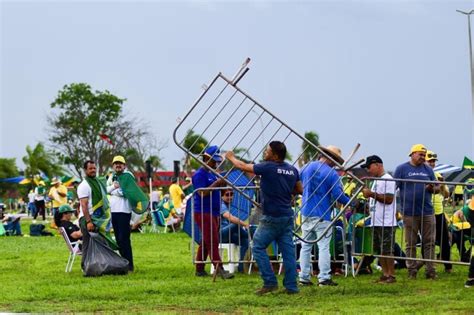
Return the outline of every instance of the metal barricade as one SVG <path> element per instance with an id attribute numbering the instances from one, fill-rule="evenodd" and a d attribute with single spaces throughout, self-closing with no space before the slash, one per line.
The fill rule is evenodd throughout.
<path id="1" fill-rule="evenodd" d="M 256 163 L 261 161 L 263 152 L 271 141 L 276 140 L 284 142 L 287 146 L 291 156 L 287 158 L 290 164 L 302 166 L 322 158 L 326 159 L 338 172 L 346 172 L 346 176 L 351 177 L 356 185 L 355 190 L 358 194 L 362 189 L 363 184 L 359 179 L 351 175 L 350 169 L 362 162 L 362 159 L 352 165 L 348 164 L 358 147 L 353 152 L 347 159 L 345 163 L 340 163 L 322 149 L 298 133 L 282 120 L 237 86 L 237 84 L 248 71 L 248 59 L 233 78 L 229 79 L 220 73 L 210 82 L 183 118 L 179 122 L 174 132 L 173 137 L 177 146 L 184 151 L 187 156 L 186 161 L 193 159 L 218 177 L 226 181 L 228 185 L 240 193 L 257 207 L 261 207 L 259 201 L 246 194 L 245 189 L 254 184 L 258 186 L 258 178 L 249 179 L 247 186 L 239 187 L 237 183 L 239 179 L 229 180 L 225 175 L 235 169 L 224 161 L 218 166 L 217 170 L 211 169 L 201 160 L 201 156 L 210 145 L 217 145 L 224 151 L 229 150 L 240 152 L 240 156 L 250 163 Z M 321 213 L 329 213 L 336 209 L 341 209 L 336 214 L 325 232 L 317 239 L 310 241 L 304 239 L 299 229 L 295 229 L 295 236 L 304 242 L 317 243 L 320 238 L 329 231 L 334 224 L 344 213 L 354 197 L 344 206 L 338 205 L 336 201 L 340 196 L 331 196 L 334 186 L 340 185 L 339 181 L 332 181 L 329 186 L 330 175 L 319 180 L 312 191 L 307 193 L 308 198 L 316 194 L 320 194 L 325 197 L 335 199 Z M 312 176 L 316 175 L 321 166 L 314 168 Z M 322 208 L 321 204 L 316 204 L 315 208 Z M 313 215 L 313 209 L 309 209 L 309 214 Z"/>
<path id="2" fill-rule="evenodd" d="M 435 269 L 433 264 L 444 264 L 447 270 L 451 269 L 453 265 L 469 265 L 474 237 L 474 229 L 468 221 L 474 219 L 474 210 L 470 219 L 466 217 L 467 209 L 471 211 L 466 203 L 459 207 L 455 207 L 449 202 L 451 200 L 450 192 L 455 185 L 468 186 L 469 184 L 457 182 L 431 181 L 385 178 L 365 178 L 366 186 L 375 191 L 379 187 L 383 187 L 379 194 L 395 194 L 393 204 L 375 203 L 374 199 L 369 198 L 366 202 L 359 202 L 358 207 L 354 209 L 349 224 L 349 234 L 351 250 L 351 260 L 354 264 L 354 257 L 361 258 L 352 274 L 356 275 L 363 266 L 369 266 L 375 258 L 387 258 L 394 259 L 397 266 L 406 267 L 416 276 L 416 272 L 425 265 L 427 276 L 432 276 Z M 440 190 L 436 193 L 430 193 L 432 189 Z M 457 245 L 458 253 L 451 248 Z"/>
<path id="3" fill-rule="evenodd" d="M 232 273 L 237 270 L 246 271 L 250 274 L 254 268 L 255 261 L 252 254 L 252 237 L 258 226 L 261 211 L 247 200 L 240 192 L 232 187 L 218 187 L 214 188 L 201 188 L 194 191 L 191 201 L 191 207 L 187 215 L 191 215 L 192 239 L 191 250 L 194 264 L 219 264 Z M 332 238 L 330 246 L 331 258 L 331 263 L 335 265 L 337 269 L 343 269 L 347 277 L 349 267 L 346 237 L 345 233 L 347 225 L 345 220 L 339 219 L 339 224 L 333 225 L 331 230 Z M 277 243 L 273 242 L 267 250 L 271 262 L 276 265 L 278 273 L 282 272 L 283 262 Z M 224 223 L 223 216 L 220 212 L 223 208 L 227 209 L 234 218 L 244 221 L 249 225 L 247 229 L 237 223 L 229 222 Z M 296 227 L 302 224 L 298 207 L 295 207 L 294 223 Z M 314 243 L 311 256 L 311 263 L 315 265 L 318 261 L 316 244 Z M 299 257 L 301 241 L 294 237 L 296 256 Z M 195 210 L 202 213 L 214 209 L 214 215 L 195 215 Z M 220 200 L 220 206 L 214 204 L 213 197 L 216 193 Z M 255 192 L 252 196 L 256 197 L 258 192 L 257 187 L 249 187 Z M 208 198 L 209 203 L 204 203 L 204 198 Z M 211 266 L 211 272 L 215 269 Z M 204 246 L 199 246 L 204 243 Z"/>

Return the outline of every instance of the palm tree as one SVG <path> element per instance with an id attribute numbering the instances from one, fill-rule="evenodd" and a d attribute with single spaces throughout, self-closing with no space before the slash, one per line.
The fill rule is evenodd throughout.
<path id="1" fill-rule="evenodd" d="M 206 146 L 208 145 L 208 140 L 201 136 L 197 134 L 191 129 L 187 131 L 187 132 L 184 138 L 183 145 L 189 152 L 195 155 L 201 154 Z M 199 168 L 199 163 L 191 159 L 191 155 L 186 153 L 184 160 L 184 167 L 189 174 L 193 169 Z"/>
<path id="2" fill-rule="evenodd" d="M 305 141 L 304 140 L 301 146 L 302 150 L 302 152 L 299 159 L 298 160 L 298 164 L 300 167 L 306 164 L 315 158 L 318 152 L 314 147 L 315 146 L 320 146 L 319 139 L 319 134 L 313 131 L 309 131 L 304 134 L 304 136 L 310 143 L 312 143 L 310 144 Z M 315 145 L 313 146 L 311 145 L 312 144 Z"/>
<path id="3" fill-rule="evenodd" d="M 47 150 L 40 141 L 33 149 L 28 145 L 26 148 L 27 155 L 22 158 L 22 160 L 25 165 L 25 177 L 32 179 L 34 178 L 34 176 L 42 173 L 49 178 L 51 178 L 54 176 L 59 176 L 64 174 L 62 164 L 56 153 Z"/>

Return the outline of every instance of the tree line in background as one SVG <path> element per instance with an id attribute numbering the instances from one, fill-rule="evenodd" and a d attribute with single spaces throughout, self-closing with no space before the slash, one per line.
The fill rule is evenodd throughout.
<path id="1" fill-rule="evenodd" d="M 24 171 L 20 171 L 16 165 L 15 159 L 0 158 L 0 178 L 8 178 L 22 175 L 31 180 L 39 175 L 48 178 L 70 174 L 82 178 L 82 167 L 85 160 L 93 160 L 97 162 L 99 174 L 103 174 L 109 170 L 113 156 L 118 155 L 123 155 L 127 161 L 127 166 L 132 172 L 139 171 L 145 171 L 145 161 L 149 160 L 154 170 L 163 167 L 160 153 L 166 146 L 163 142 L 159 142 L 154 135 L 149 132 L 148 123 L 134 115 L 124 111 L 124 103 L 126 99 L 117 97 L 108 91 L 93 91 L 90 85 L 83 83 L 73 83 L 64 86 L 50 106 L 52 110 L 51 114 L 47 116 L 48 126 L 47 133 L 48 137 L 45 142 L 40 142 L 33 147 L 26 146 L 26 155 L 21 159 L 25 165 Z M 185 136 L 184 145 L 194 154 L 200 154 L 208 144 L 207 140 L 190 129 Z M 303 142 L 301 149 L 302 153 L 297 161 L 300 166 L 310 161 L 316 150 Z M 189 173 L 201 165 L 186 154 L 183 160 L 183 169 Z M 305 132 L 305 138 L 317 146 L 319 142 L 319 136 L 315 131 Z M 0 183 L 0 194 L 5 194 L 8 189 L 19 188 L 14 184 Z M 249 156 L 247 148 L 235 148 L 235 153 L 244 159 Z M 293 159 L 289 153 L 287 159 Z"/>
<path id="2" fill-rule="evenodd" d="M 82 178 L 82 167 L 85 160 L 93 160 L 97 162 L 99 174 L 104 174 L 111 166 L 111 162 L 114 155 L 123 155 L 127 161 L 127 165 L 131 171 L 145 171 L 145 161 L 150 160 L 153 167 L 157 169 L 163 167 L 160 152 L 165 146 L 164 142 L 159 142 L 154 135 L 150 133 L 147 122 L 132 114 L 124 111 L 124 103 L 126 99 L 120 98 L 107 91 L 93 91 L 90 85 L 83 83 L 73 83 L 64 86 L 50 106 L 52 111 L 47 117 L 48 124 L 47 139 L 33 147 L 26 146 L 26 155 L 22 158 L 25 168 L 22 172 L 17 167 L 15 159 L 0 158 L 0 178 L 8 178 L 22 175 L 31 180 L 36 176 L 40 176 L 50 178 L 67 174 Z M 19 187 L 14 184 L 0 183 L 0 194 L 5 194 L 7 190 Z"/>

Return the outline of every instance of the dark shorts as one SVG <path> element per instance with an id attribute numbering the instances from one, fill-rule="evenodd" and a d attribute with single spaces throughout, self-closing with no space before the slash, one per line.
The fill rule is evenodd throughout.
<path id="1" fill-rule="evenodd" d="M 374 247 L 374 253 L 382 255 L 393 255 L 394 250 L 395 238 L 395 227 L 374 227 L 374 243 L 373 241 Z"/>

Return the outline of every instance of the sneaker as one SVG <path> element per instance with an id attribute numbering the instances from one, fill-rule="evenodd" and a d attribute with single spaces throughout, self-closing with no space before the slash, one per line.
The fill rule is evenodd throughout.
<path id="1" fill-rule="evenodd" d="M 284 293 L 289 295 L 298 294 L 299 292 L 299 290 L 289 290 L 285 288 L 283 291 Z"/>
<path id="2" fill-rule="evenodd" d="M 204 270 L 202 271 L 197 271 L 195 272 L 195 276 L 200 277 L 204 277 L 208 276 L 208 273 Z"/>
<path id="3" fill-rule="evenodd" d="M 471 288 L 470 287 L 474 286 L 474 279 L 469 279 L 465 282 L 464 286 L 467 288 Z"/>
<path id="4" fill-rule="evenodd" d="M 310 280 L 308 280 L 300 279 L 299 282 L 300 285 L 307 286 L 312 286 L 313 284 L 314 283 Z"/>
<path id="5" fill-rule="evenodd" d="M 321 286 L 335 286 L 339 285 L 335 282 L 331 280 L 333 279 L 327 279 L 329 280 L 325 280 L 321 282 L 320 281 L 318 285 Z"/>
<path id="6" fill-rule="evenodd" d="M 255 291 L 255 294 L 259 296 L 261 296 L 278 290 L 278 287 L 276 286 L 272 287 L 263 287 Z"/>
<path id="7" fill-rule="evenodd" d="M 339 276 L 344 275 L 344 271 L 340 268 L 336 268 L 334 271 L 333 275 L 335 276 Z"/>
<path id="8" fill-rule="evenodd" d="M 411 280 L 416 280 L 417 274 L 417 270 L 411 270 L 410 272 L 409 270 L 408 278 Z"/>
<path id="9" fill-rule="evenodd" d="M 425 274 L 426 278 L 427 279 L 436 280 L 438 277 L 436 273 L 437 272 L 430 272 Z"/>

